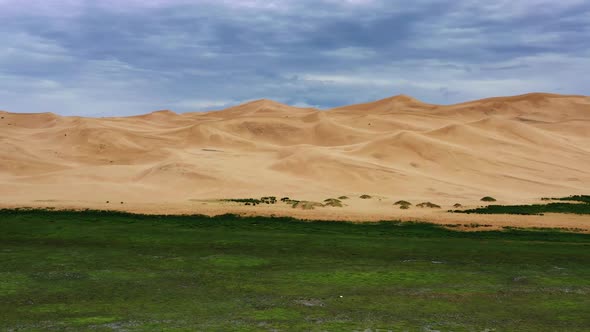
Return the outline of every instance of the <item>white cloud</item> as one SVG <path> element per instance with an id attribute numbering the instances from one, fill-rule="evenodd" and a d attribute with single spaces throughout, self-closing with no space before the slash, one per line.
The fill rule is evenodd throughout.
<path id="1" fill-rule="evenodd" d="M 326 84 L 349 85 L 356 86 L 361 85 L 384 86 L 391 86 L 394 82 L 394 80 L 385 78 L 380 78 L 364 77 L 357 75 L 344 75 L 322 74 L 305 74 L 301 75 L 301 79 L 311 81 L 315 81 Z"/>
<path id="2" fill-rule="evenodd" d="M 193 111 L 210 110 L 215 109 L 222 108 L 238 103 L 233 100 L 216 100 L 196 99 L 192 100 L 188 99 L 172 103 L 172 107 L 182 109 L 182 111 Z"/>
<path id="3" fill-rule="evenodd" d="M 481 2 L 473 0 L 417 0 L 410 3 L 402 0 L 243 0 L 103 0 L 99 1 L 83 0 L 0 0 L 0 17 L 3 22 L 0 32 L 0 108 L 21 112 L 52 111 L 62 114 L 123 115 L 143 113 L 158 109 L 172 109 L 180 112 L 221 108 L 247 100 L 269 98 L 285 103 L 325 108 L 405 93 L 429 102 L 448 103 L 492 96 L 537 91 L 590 94 L 590 44 L 586 37 L 590 20 L 590 3 L 578 0 L 550 1 L 546 0 Z"/>
<path id="4" fill-rule="evenodd" d="M 377 55 L 376 51 L 368 48 L 362 47 L 342 47 L 344 48 L 330 49 L 332 50 L 323 51 L 322 54 L 326 56 L 342 58 L 349 59 L 365 59 L 373 57 Z"/>

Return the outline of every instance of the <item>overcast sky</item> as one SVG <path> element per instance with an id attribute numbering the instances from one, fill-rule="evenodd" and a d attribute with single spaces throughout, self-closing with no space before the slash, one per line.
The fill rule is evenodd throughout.
<path id="1" fill-rule="evenodd" d="M 0 109 L 16 112 L 53 112 L 64 115 L 85 115 L 90 116 L 139 114 L 161 109 L 170 109 L 180 112 L 217 109 L 255 99 L 267 98 L 290 104 L 325 108 L 379 99 L 398 94 L 407 94 L 427 102 L 446 104 L 493 96 L 518 94 L 535 91 L 590 95 L 590 2 L 586 0 L 448 0 L 174 0 L 0 0 Z"/>

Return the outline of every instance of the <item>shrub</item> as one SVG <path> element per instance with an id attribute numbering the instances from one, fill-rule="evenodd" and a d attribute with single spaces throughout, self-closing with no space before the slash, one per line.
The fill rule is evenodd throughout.
<path id="1" fill-rule="evenodd" d="M 362 199 L 368 199 L 372 198 L 370 195 L 364 194 L 359 197 Z"/>
<path id="2" fill-rule="evenodd" d="M 294 202 L 292 205 L 293 208 L 300 208 L 306 210 L 311 210 L 316 208 L 314 207 L 323 207 L 324 205 L 320 203 L 316 202 L 308 201 L 294 201 Z"/>
<path id="3" fill-rule="evenodd" d="M 463 206 L 462 205 L 458 203 L 457 203 L 453 205 L 455 208 L 459 208 Z"/>
<path id="4" fill-rule="evenodd" d="M 399 200 L 401 201 L 397 201 L 397 202 L 393 204 L 396 205 L 403 205 L 401 206 L 405 205 L 409 206 L 413 205 L 409 202 L 404 200 Z"/>
<path id="5" fill-rule="evenodd" d="M 221 201 L 243 203 L 250 203 L 253 205 L 255 205 L 257 203 L 261 203 L 262 201 L 258 199 L 248 198 L 241 198 L 237 199 L 225 199 Z"/>
<path id="6" fill-rule="evenodd" d="M 481 201 L 488 202 L 495 202 L 496 200 L 495 198 L 488 196 L 481 198 Z"/>
<path id="7" fill-rule="evenodd" d="M 408 209 L 411 207 L 408 205 L 402 205 L 401 204 L 400 209 Z"/>
<path id="8" fill-rule="evenodd" d="M 324 201 L 324 205 L 327 206 L 337 207 L 341 207 L 343 206 L 341 201 L 339 199 L 329 198 L 325 200 Z"/>
<path id="9" fill-rule="evenodd" d="M 337 198 L 341 200 L 349 199 L 349 197 L 345 196 L 341 196 Z"/>
<path id="10" fill-rule="evenodd" d="M 261 197 L 260 202 L 267 204 L 275 204 L 276 202 L 276 197 L 272 196 L 268 196 L 270 197 Z"/>
<path id="11" fill-rule="evenodd" d="M 442 207 L 438 205 L 430 202 L 425 202 L 418 204 L 415 206 L 422 208 L 440 208 Z"/>

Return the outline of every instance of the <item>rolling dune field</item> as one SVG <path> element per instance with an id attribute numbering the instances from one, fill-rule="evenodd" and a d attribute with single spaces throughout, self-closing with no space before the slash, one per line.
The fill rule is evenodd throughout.
<path id="1" fill-rule="evenodd" d="M 139 116 L 112 118 L 65 117 L 50 113 L 23 114 L 0 112 L 0 194 L 2 207 L 45 207 L 125 210 L 148 213 L 176 213 L 289 215 L 304 218 L 339 220 L 418 219 L 445 223 L 478 221 L 500 226 L 576 227 L 590 230 L 590 217 L 576 215 L 542 216 L 465 216 L 445 212 L 456 202 L 468 207 L 482 205 L 481 196 L 494 196 L 500 204 L 530 203 L 539 201 L 541 197 L 587 194 L 590 187 L 590 97 L 534 93 L 520 96 L 492 98 L 452 105 L 431 105 L 403 95 L 368 103 L 325 110 L 292 107 L 268 100 L 258 100 L 219 111 L 177 114 L 171 111 L 159 111 Z M 220 199 L 272 196 L 319 202 L 346 195 L 343 208 L 329 207 L 306 210 L 293 209 L 290 205 L 246 206 Z M 441 205 L 441 209 L 400 209 L 392 203 L 404 199 L 414 204 L 427 201 Z M 362 194 L 371 195 L 372 199 L 359 199 Z"/>

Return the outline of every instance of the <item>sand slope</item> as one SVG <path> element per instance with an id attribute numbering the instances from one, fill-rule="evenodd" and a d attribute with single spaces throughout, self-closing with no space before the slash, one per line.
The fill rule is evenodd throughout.
<path id="1" fill-rule="evenodd" d="M 355 196 L 365 193 L 386 199 L 427 200 L 443 204 L 462 203 L 475 205 L 482 196 L 491 195 L 507 203 L 530 201 L 543 196 L 588 194 L 590 186 L 590 97 L 537 94 L 493 98 L 446 106 L 427 104 L 404 95 L 364 104 L 347 106 L 325 111 L 292 107 L 268 100 L 259 100 L 220 111 L 178 114 L 171 111 L 160 111 L 140 116 L 113 118 L 62 117 L 51 113 L 21 114 L 0 112 L 0 194 L 3 204 L 33 205 L 37 202 L 67 202 L 75 207 L 95 206 L 107 201 L 143 204 L 170 202 L 191 204 L 196 200 L 234 197 L 283 196 L 314 200 L 343 195 Z"/>

